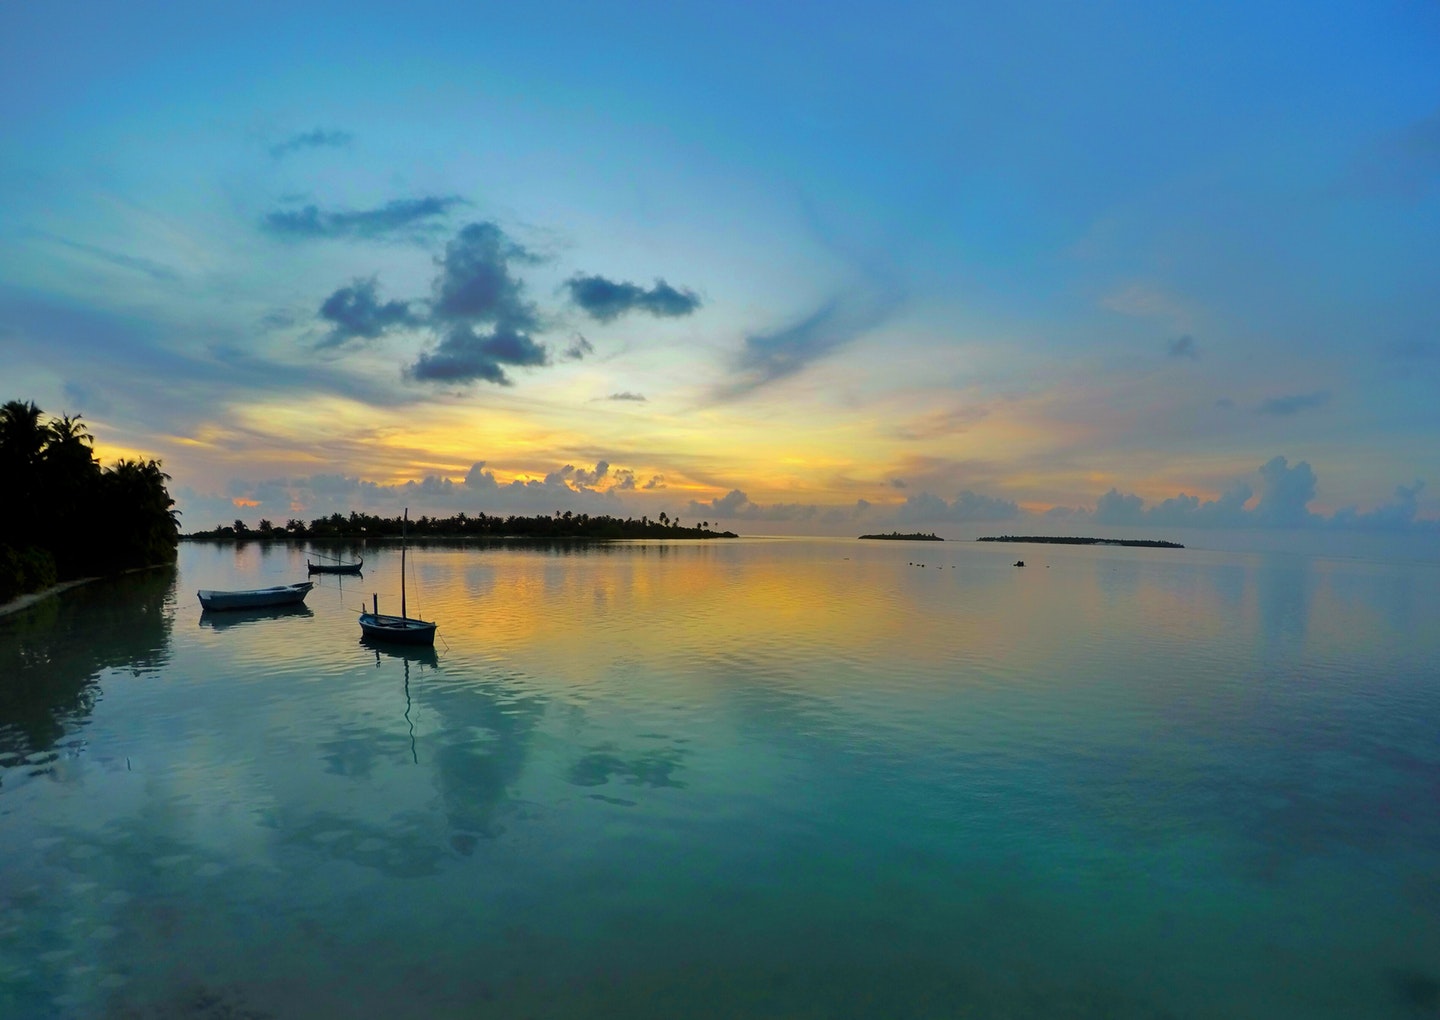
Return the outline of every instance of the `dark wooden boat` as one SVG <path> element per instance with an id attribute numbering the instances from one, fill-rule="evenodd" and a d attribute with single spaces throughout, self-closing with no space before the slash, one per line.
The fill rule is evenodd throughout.
<path id="1" fill-rule="evenodd" d="M 378 594 L 372 594 L 373 612 L 362 612 L 358 618 L 363 637 L 368 640 L 400 644 L 433 646 L 437 627 L 436 623 L 408 617 L 405 592 L 406 556 L 406 528 L 408 524 L 408 507 L 402 521 L 401 567 L 401 612 L 399 616 L 380 614 L 378 610 Z"/>
<path id="2" fill-rule="evenodd" d="M 319 573 L 353 575 L 360 575 L 363 565 L 363 557 L 355 563 L 338 562 L 334 563 L 312 562 L 307 557 L 307 571 L 311 574 Z"/>

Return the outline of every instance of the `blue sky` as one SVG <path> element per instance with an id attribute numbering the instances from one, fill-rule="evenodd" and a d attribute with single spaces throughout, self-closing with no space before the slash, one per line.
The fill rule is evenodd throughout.
<path id="1" fill-rule="evenodd" d="M 1431 528 L 1440 516 L 1440 5 L 1416 3 L 1208 4 L 265 5 L 22 4 L 0 11 L 0 341 L 7 398 L 86 417 L 102 454 L 161 457 L 191 527 L 404 505 L 429 513 L 577 510 L 722 519 L 747 532 L 1005 521 L 1041 526 Z"/>

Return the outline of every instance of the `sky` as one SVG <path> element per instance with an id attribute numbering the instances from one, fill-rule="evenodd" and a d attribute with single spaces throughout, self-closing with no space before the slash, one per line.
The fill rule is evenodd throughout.
<path id="1" fill-rule="evenodd" d="M 85 419 L 101 459 L 160 458 L 187 530 L 342 513 L 603 513 L 710 521 L 744 533 L 854 534 L 868 530 L 1303 529 L 1440 532 L 1440 5 L 1434 2 L 936 3 L 119 4 L 56 2 L 0 5 L 0 395 Z"/>

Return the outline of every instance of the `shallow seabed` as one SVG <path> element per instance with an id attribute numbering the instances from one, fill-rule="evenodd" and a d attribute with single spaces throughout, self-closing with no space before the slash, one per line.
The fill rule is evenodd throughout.
<path id="1" fill-rule="evenodd" d="M 0 1017 L 1041 1017 L 1414 1018 L 1440 1014 L 1440 565 L 1144 549 L 800 540 L 602 545 L 411 547 L 410 611 L 441 624 L 434 655 L 360 644 L 356 613 L 378 591 L 382 611 L 398 610 L 398 550 L 371 546 L 364 579 L 322 576 L 302 612 L 201 616 L 196 588 L 258 587 L 305 577 L 303 548 L 184 544 L 178 568 L 77 588 L 0 621 Z"/>

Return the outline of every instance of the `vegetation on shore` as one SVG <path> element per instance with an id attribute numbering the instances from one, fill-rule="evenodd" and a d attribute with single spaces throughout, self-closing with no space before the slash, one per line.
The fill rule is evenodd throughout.
<path id="1" fill-rule="evenodd" d="M 904 534 L 896 532 L 885 534 L 871 534 L 858 536 L 862 540 L 903 540 L 926 541 L 945 541 L 933 533 L 928 534 L 918 533 L 910 533 Z"/>
<path id="2" fill-rule="evenodd" d="M 159 460 L 121 460 L 103 469 L 93 454 L 93 441 L 79 415 L 46 416 L 34 402 L 10 401 L 0 406 L 0 476 L 7 480 L 7 498 L 0 502 L 0 601 L 46 588 L 59 581 L 174 561 L 178 535 L 176 515 Z"/>
<path id="3" fill-rule="evenodd" d="M 646 516 L 637 519 L 556 511 L 553 516 L 539 515 L 532 517 L 460 513 L 448 518 L 422 516 L 408 521 L 408 534 L 414 539 L 518 538 L 537 539 L 573 538 L 591 539 L 685 538 L 690 539 L 737 538 L 734 532 L 711 530 L 710 521 L 687 527 L 663 511 L 655 521 Z M 337 513 L 307 522 L 292 518 L 279 528 L 263 518 L 254 530 L 239 518 L 231 524 L 182 536 L 188 540 L 231 541 L 272 540 L 371 540 L 401 537 L 402 517 L 389 518 L 352 512 L 347 516 Z"/>
<path id="4" fill-rule="evenodd" d="M 1079 545 L 1112 545 L 1116 546 L 1177 549 L 1184 548 L 1183 544 L 1160 540 L 1110 539 L 1088 537 L 1057 536 L 1006 536 L 980 537 L 975 540 L 981 542 L 999 542 Z"/>

